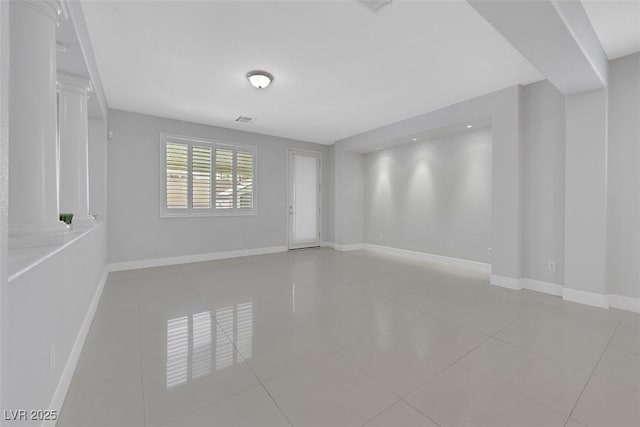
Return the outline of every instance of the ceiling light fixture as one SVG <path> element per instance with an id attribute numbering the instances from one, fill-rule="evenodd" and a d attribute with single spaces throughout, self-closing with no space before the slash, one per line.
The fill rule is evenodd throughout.
<path id="1" fill-rule="evenodd" d="M 416 142 L 414 141 L 418 140 L 416 138 L 412 138 L 412 141 Z"/>
<path id="2" fill-rule="evenodd" d="M 466 126 L 468 129 L 472 128 L 472 125 L 470 124 Z"/>
<path id="3" fill-rule="evenodd" d="M 269 86 L 274 79 L 273 75 L 265 71 L 255 70 L 247 73 L 247 78 L 254 87 L 258 89 L 263 89 Z"/>
<path id="4" fill-rule="evenodd" d="M 381 8 L 387 5 L 391 4 L 392 0 L 356 0 L 360 3 L 369 9 L 374 12 L 378 12 Z"/>

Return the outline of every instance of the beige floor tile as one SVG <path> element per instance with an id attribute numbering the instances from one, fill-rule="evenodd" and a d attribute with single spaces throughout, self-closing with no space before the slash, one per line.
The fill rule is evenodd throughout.
<path id="1" fill-rule="evenodd" d="M 437 425 L 415 409 L 402 401 L 397 403 L 390 408 L 386 410 L 371 421 L 365 425 L 368 427 L 436 427 Z"/>
<path id="2" fill-rule="evenodd" d="M 633 353 L 617 349 L 613 347 L 609 347 L 605 352 L 596 369 L 595 374 L 606 379 L 640 390 L 640 354 Z"/>
<path id="3" fill-rule="evenodd" d="M 342 425 L 347 426 L 362 425 L 398 400 L 398 398 L 336 354 L 291 372 L 266 383 L 266 388 L 293 425 L 299 426 Z"/>
<path id="4" fill-rule="evenodd" d="M 418 389 L 407 398 L 407 402 L 442 426 L 563 426 L 567 417 L 519 394 L 493 382 L 480 375 L 458 365 L 454 365 Z"/>
<path id="5" fill-rule="evenodd" d="M 59 420 L 56 425 L 60 427 L 115 426 L 144 426 L 144 410 L 142 384 L 140 376 L 129 376 L 107 381 L 68 394 L 64 403 Z"/>
<path id="6" fill-rule="evenodd" d="M 640 393 L 636 390 L 607 380 L 594 375 L 587 385 L 571 417 L 584 424 L 591 427 L 611 427 L 615 426 L 628 427 L 640 425 Z"/>
<path id="7" fill-rule="evenodd" d="M 208 426 L 213 427 L 244 426 L 248 427 L 259 426 L 289 426 L 289 423 L 262 386 L 257 386 L 185 416 L 167 425 L 167 427 L 197 427 Z"/>
<path id="8" fill-rule="evenodd" d="M 508 344 L 493 339 L 488 341 L 459 361 L 460 364 L 524 395 L 568 416 L 576 403 L 591 373 L 590 371 L 580 370 L 525 350 L 520 349 Z"/>
<path id="9" fill-rule="evenodd" d="M 407 337 L 386 333 L 373 338 L 366 338 L 359 341 L 341 351 L 343 356 L 370 376 L 384 385 L 397 395 L 403 397 L 451 364 L 452 361 L 436 354 L 431 353 L 424 348 Z"/>

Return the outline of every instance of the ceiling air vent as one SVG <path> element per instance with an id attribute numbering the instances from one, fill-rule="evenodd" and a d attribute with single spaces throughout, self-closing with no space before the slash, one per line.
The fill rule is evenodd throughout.
<path id="1" fill-rule="evenodd" d="M 369 9 L 374 12 L 378 12 L 379 10 L 385 6 L 390 4 L 393 0 L 356 0 L 360 3 Z"/>
<path id="2" fill-rule="evenodd" d="M 252 123 L 257 119 L 249 117 L 245 116 L 240 116 L 234 121 L 241 123 Z"/>

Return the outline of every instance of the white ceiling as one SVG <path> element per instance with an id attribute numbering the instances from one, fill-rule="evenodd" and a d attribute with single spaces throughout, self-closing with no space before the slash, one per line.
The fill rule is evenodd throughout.
<path id="1" fill-rule="evenodd" d="M 465 1 L 423 1 L 397 0 L 375 15 L 354 0 L 314 1 L 174 1 L 156 2 L 134 1 L 84 1 L 83 6 L 109 107 L 283 137 L 329 144 L 334 141 L 512 85 L 529 83 L 543 78 L 514 48 Z M 276 76 L 272 86 L 262 91 L 252 88 L 244 76 L 252 69 L 265 69 Z M 240 115 L 258 118 L 254 124 L 238 124 L 233 121 Z"/>
<path id="2" fill-rule="evenodd" d="M 631 54 L 640 51 L 640 0 L 582 0 L 583 5 L 606 54 L 610 60 Z"/>

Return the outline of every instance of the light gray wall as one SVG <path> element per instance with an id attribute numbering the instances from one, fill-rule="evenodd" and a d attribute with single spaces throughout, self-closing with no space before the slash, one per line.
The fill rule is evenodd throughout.
<path id="1" fill-rule="evenodd" d="M 335 146 L 332 145 L 327 148 L 327 158 L 325 164 L 325 169 L 326 173 L 323 180 L 324 181 L 325 189 L 324 198 L 325 226 L 323 242 L 335 242 Z"/>
<path id="2" fill-rule="evenodd" d="M 640 298 L 640 52 L 610 62 L 609 77 L 608 201 L 608 281 L 609 293 Z"/>
<path id="3" fill-rule="evenodd" d="M 91 118 L 88 123 L 89 141 L 88 161 L 89 179 L 89 204 L 91 213 L 97 215 L 97 219 L 104 219 L 107 211 L 107 156 L 106 120 L 102 119 Z"/>
<path id="4" fill-rule="evenodd" d="M 490 128 L 486 128 L 370 153 L 365 158 L 365 242 L 373 244 L 488 263 L 487 248 L 491 246 L 491 224 L 492 134 Z"/>
<path id="5" fill-rule="evenodd" d="M 491 116 L 493 136 L 492 157 L 492 231 L 491 246 L 493 250 L 492 263 L 492 274 L 512 279 L 520 279 L 522 272 L 522 165 L 520 97 L 522 90 L 520 86 L 514 86 L 459 103 L 341 140 L 336 143 L 336 237 L 345 230 L 353 230 L 356 237 L 365 214 L 355 192 L 352 199 L 339 197 L 340 192 L 339 173 L 346 174 L 356 173 L 348 170 L 340 171 L 343 166 L 354 166 L 357 172 L 359 164 L 356 160 L 353 165 L 339 163 L 339 150 L 346 152 L 361 151 L 395 140 L 458 124 L 481 117 Z M 349 212 L 351 216 L 347 224 L 339 228 L 340 212 Z M 349 209 L 341 206 L 342 202 L 355 209 Z"/>
<path id="6" fill-rule="evenodd" d="M 4 389 L 5 380 L 7 347 L 6 343 L 7 331 L 7 303 L 8 233 L 8 130 L 9 126 L 8 107 L 8 84 L 9 56 L 9 36 L 8 2 L 0 2 L 0 408 L 7 408 Z"/>
<path id="7" fill-rule="evenodd" d="M 345 150 L 345 143 L 339 142 L 334 145 L 334 165 L 335 169 L 334 176 L 334 202 L 335 242 L 338 246 L 364 243 L 364 220 L 365 216 L 364 205 L 364 158 L 363 154 Z"/>
<path id="8" fill-rule="evenodd" d="M 572 94 L 566 97 L 565 170 L 565 253 L 564 284 L 566 288 L 600 294 L 608 294 L 606 281 L 607 211 L 606 189 L 607 183 L 607 89 Z"/>
<path id="9" fill-rule="evenodd" d="M 548 80 L 524 86 L 522 99 L 523 119 L 523 153 L 524 157 L 523 172 L 524 197 L 523 222 L 523 277 L 558 284 L 563 284 L 564 272 L 564 195 L 565 129 L 565 98 Z M 556 261 L 556 272 L 548 271 L 548 261 Z"/>
<path id="10" fill-rule="evenodd" d="M 333 165 L 327 146 L 284 139 L 116 110 L 110 110 L 108 128 L 114 132 L 114 139 L 108 142 L 108 227 L 109 255 L 111 263 L 225 251 L 282 246 L 287 246 L 287 148 L 292 147 L 320 151 L 323 155 L 323 177 L 327 177 Z M 159 211 L 160 181 L 160 167 L 159 163 L 160 147 L 159 136 L 161 132 L 254 145 L 258 146 L 257 163 L 257 216 L 243 216 L 183 218 L 160 218 Z M 323 233 L 330 229 L 329 210 L 323 217 Z M 329 205 L 329 191 L 323 191 L 324 206 Z M 325 235 L 323 241 L 333 238 Z"/>
<path id="11" fill-rule="evenodd" d="M 521 107 L 522 87 L 518 85 L 496 93 L 499 97 L 499 101 L 493 106 L 492 119 L 493 142 L 492 149 L 492 232 L 492 276 L 499 276 L 513 279 L 522 277 L 522 214 L 523 200 L 522 169 L 522 116 Z"/>

